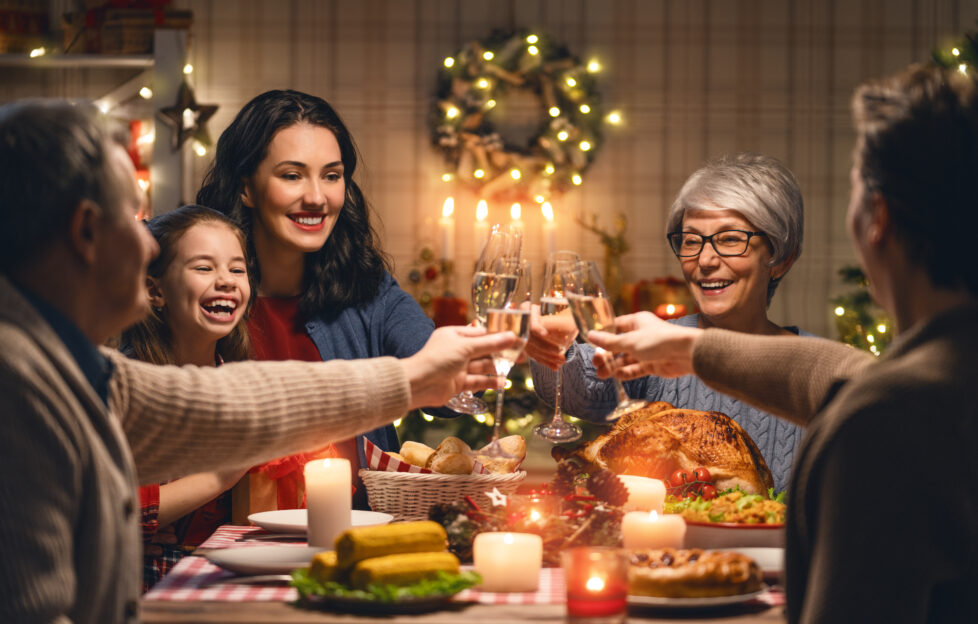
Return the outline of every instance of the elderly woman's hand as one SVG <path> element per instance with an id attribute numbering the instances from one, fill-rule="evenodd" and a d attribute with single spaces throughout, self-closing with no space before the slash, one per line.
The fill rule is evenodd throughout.
<path id="1" fill-rule="evenodd" d="M 703 331 L 696 328 L 684 327 L 665 322 L 649 312 L 641 312 L 636 314 L 621 316 L 616 319 L 617 335 L 596 330 L 589 333 L 588 340 L 597 347 L 619 355 L 613 358 L 598 350 L 593 360 L 599 377 L 605 378 L 612 375 L 625 380 L 648 375 L 664 377 L 677 377 L 693 373 L 692 356 L 696 341 Z"/>
<path id="2" fill-rule="evenodd" d="M 565 349 L 562 344 L 557 344 L 551 340 L 547 331 L 540 319 L 539 306 L 533 304 L 531 318 L 530 337 L 523 351 L 526 355 L 539 363 L 553 370 L 557 370 L 565 361 Z"/>

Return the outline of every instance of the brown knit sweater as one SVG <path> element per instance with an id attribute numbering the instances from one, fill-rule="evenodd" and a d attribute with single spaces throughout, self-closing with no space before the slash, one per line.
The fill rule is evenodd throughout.
<path id="1" fill-rule="evenodd" d="M 395 420 L 409 407 L 410 389 L 402 368 L 394 358 L 319 363 L 257 362 L 231 364 L 216 368 L 156 366 L 132 360 L 106 350 L 115 367 L 107 410 L 55 333 L 7 280 L 0 276 L 0 597 L 0 622 L 77 622 L 99 624 L 138 619 L 141 543 L 138 527 L 137 472 L 139 483 L 156 482 L 199 471 L 249 465 L 365 432 Z"/>
<path id="2" fill-rule="evenodd" d="M 978 435 L 978 304 L 947 311 L 900 335 L 879 360 L 842 345 L 822 340 L 747 336 L 719 330 L 707 330 L 694 353 L 695 372 L 717 389 L 809 426 L 796 459 L 788 495 L 786 575 L 789 622 L 978 622 Z"/>

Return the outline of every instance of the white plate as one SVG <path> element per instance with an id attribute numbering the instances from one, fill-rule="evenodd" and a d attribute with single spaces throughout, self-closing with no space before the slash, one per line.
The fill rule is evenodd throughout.
<path id="1" fill-rule="evenodd" d="M 287 510 L 278 510 L 254 513 L 248 516 L 248 520 L 253 524 L 261 528 L 274 532 L 303 534 L 307 532 L 308 518 L 306 509 L 291 509 Z M 390 523 L 393 519 L 392 515 L 384 513 L 361 510 L 352 510 L 351 525 L 357 527 L 381 525 Z"/>
<path id="2" fill-rule="evenodd" d="M 248 575 L 265 574 L 286 574 L 298 568 L 308 567 L 313 555 L 326 549 L 317 547 L 284 545 L 269 545 L 219 549 L 207 552 L 205 556 L 210 562 L 235 573 Z"/>
<path id="3" fill-rule="evenodd" d="M 745 548 L 732 548 L 718 549 L 721 550 L 732 551 L 741 553 L 749 557 L 755 561 L 761 569 L 762 573 L 766 579 L 780 576 L 784 570 L 784 549 L 772 547 L 747 547 Z"/>
<path id="4" fill-rule="evenodd" d="M 755 547 L 783 547 L 785 535 L 784 525 L 717 523 L 686 522 L 684 548 L 724 549 Z"/>
<path id="5" fill-rule="evenodd" d="M 628 595 L 627 599 L 628 605 L 673 608 L 704 608 L 733 605 L 747 602 L 761 594 L 765 590 L 760 590 L 751 593 L 726 596 L 695 598 L 674 598 Z"/>

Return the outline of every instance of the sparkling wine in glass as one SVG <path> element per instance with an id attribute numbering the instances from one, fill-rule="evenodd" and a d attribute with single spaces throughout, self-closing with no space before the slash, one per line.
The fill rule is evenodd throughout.
<path id="1" fill-rule="evenodd" d="M 492 307 L 502 307 L 509 299 L 515 286 L 515 276 L 497 273 L 501 261 L 518 261 L 522 246 L 522 230 L 511 225 L 496 224 L 491 229 L 485 245 L 476 264 L 472 282 L 472 301 L 477 323 L 482 326 L 486 326 L 488 310 Z M 469 391 L 464 391 L 450 398 L 445 405 L 454 411 L 470 414 L 481 414 L 488 411 L 488 405 Z"/>
<path id="2" fill-rule="evenodd" d="M 530 305 L 532 290 L 532 280 L 530 263 L 524 259 L 506 271 L 513 271 L 517 278 L 514 290 L 509 301 L 501 308 L 490 309 L 487 313 L 487 332 L 494 333 L 509 331 L 517 336 L 516 342 L 510 347 L 493 354 L 493 360 L 497 375 L 506 378 L 523 351 L 529 336 L 531 313 Z M 511 454 L 503 450 L 498 442 L 502 428 L 503 414 L 504 388 L 500 388 L 497 392 L 496 405 L 492 441 L 480 452 L 485 455 L 510 458 Z"/>
<path id="3" fill-rule="evenodd" d="M 560 347 L 563 353 L 573 343 L 578 334 L 578 329 L 565 294 L 562 275 L 565 271 L 571 270 L 580 260 L 578 254 L 568 251 L 560 251 L 550 254 L 545 269 L 539 306 L 540 310 L 540 321 L 546 330 L 550 341 Z M 534 434 L 551 442 L 560 443 L 575 441 L 582 436 L 581 428 L 564 420 L 561 409 L 562 365 L 557 370 L 553 417 L 550 422 L 542 423 L 534 428 Z"/>
<path id="4" fill-rule="evenodd" d="M 586 339 L 589 331 L 598 330 L 615 333 L 615 316 L 613 308 L 602 281 L 597 265 L 592 260 L 576 264 L 563 274 L 567 299 L 580 332 Z M 629 398 L 620 381 L 616 377 L 611 377 L 618 395 L 618 403 L 613 411 L 606 416 L 606 420 L 614 421 L 628 413 L 647 405 L 647 401 Z M 599 347 L 595 347 L 599 352 L 603 350 Z"/>

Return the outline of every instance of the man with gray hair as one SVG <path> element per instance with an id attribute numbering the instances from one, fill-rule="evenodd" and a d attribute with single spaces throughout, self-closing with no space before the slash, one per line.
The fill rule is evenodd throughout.
<path id="1" fill-rule="evenodd" d="M 146 228 L 136 219 L 142 200 L 127 153 L 94 108 L 57 101 L 27 101 L 0 107 L 0 412 L 4 416 L 0 451 L 0 622 L 79 622 L 97 624 L 138 620 L 141 552 L 136 486 L 205 470 L 239 467 L 322 446 L 389 423 L 414 406 L 439 405 L 460 390 L 488 388 L 491 363 L 486 356 L 513 343 L 509 334 L 481 335 L 471 327 L 438 329 L 414 357 L 316 363 L 282 362 L 240 362 L 214 368 L 157 366 L 129 359 L 100 345 L 140 318 L 149 306 L 144 286 L 147 265 L 159 249 Z"/>

